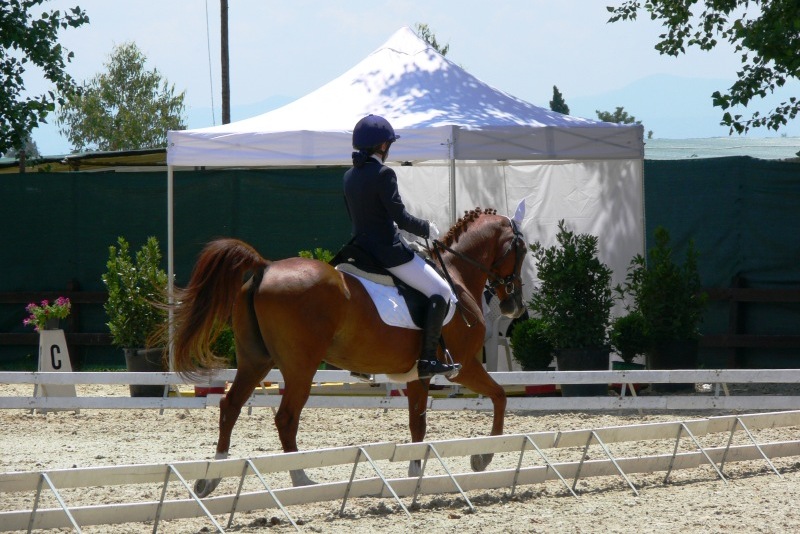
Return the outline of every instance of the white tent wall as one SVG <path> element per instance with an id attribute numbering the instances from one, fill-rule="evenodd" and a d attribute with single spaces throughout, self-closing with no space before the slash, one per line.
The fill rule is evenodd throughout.
<path id="1" fill-rule="evenodd" d="M 512 217 L 520 200 L 526 199 L 526 212 L 522 228 L 529 243 L 540 241 L 546 246 L 555 245 L 558 221 L 564 219 L 571 230 L 598 236 L 599 258 L 614 271 L 613 284 L 623 282 L 632 256 L 643 253 L 644 244 L 643 167 L 641 159 L 623 160 L 569 161 L 457 162 L 454 182 L 457 217 L 476 207 L 497 209 L 498 213 Z M 395 166 L 400 192 L 409 210 L 418 216 L 434 220 L 443 231 L 450 227 L 450 189 L 449 162 L 444 161 L 412 166 Z M 532 290 L 537 281 L 534 263 L 528 255 L 523 268 L 526 300 L 530 298 Z"/>

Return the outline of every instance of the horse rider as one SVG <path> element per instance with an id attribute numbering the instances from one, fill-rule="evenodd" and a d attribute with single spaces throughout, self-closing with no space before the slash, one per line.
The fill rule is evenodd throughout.
<path id="1" fill-rule="evenodd" d="M 408 213 L 399 194 L 396 173 L 385 164 L 391 144 L 399 138 L 386 118 L 371 114 L 358 121 L 353 130 L 352 145 L 355 150 L 352 154 L 353 167 L 344 174 L 344 190 L 346 205 L 352 224 L 353 242 L 372 255 L 374 259 L 396 277 L 429 297 L 424 322 L 422 351 L 417 364 L 419 379 L 425 379 L 440 374 L 453 378 L 459 371 L 461 364 L 440 362 L 437 353 L 443 322 L 446 317 L 451 299 L 455 305 L 455 297 L 449 285 L 426 261 L 412 251 L 400 237 L 398 228 L 423 238 L 437 239 L 440 234 L 434 222 L 418 218 Z"/>

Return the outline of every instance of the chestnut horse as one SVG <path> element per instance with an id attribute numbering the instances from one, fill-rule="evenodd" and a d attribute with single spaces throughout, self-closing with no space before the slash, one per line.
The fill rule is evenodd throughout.
<path id="1" fill-rule="evenodd" d="M 222 325 L 230 319 L 234 333 L 238 367 L 232 386 L 220 402 L 219 436 L 215 458 L 227 458 L 232 430 L 245 402 L 273 367 L 280 369 L 285 388 L 274 420 L 284 452 L 298 451 L 296 440 L 301 411 L 306 403 L 316 370 L 322 361 L 350 371 L 369 374 L 401 374 L 415 367 L 422 346 L 421 331 L 383 324 L 368 293 L 357 279 L 321 261 L 296 257 L 273 262 L 265 259 L 249 245 L 236 239 L 220 239 L 209 243 L 200 255 L 187 287 L 175 292 L 173 368 L 184 376 L 193 377 L 223 365 L 210 351 L 210 345 Z M 440 242 L 434 242 L 434 255 L 452 283 L 458 301 L 456 313 L 443 330 L 443 339 L 454 360 L 464 366 L 452 381 L 493 400 L 492 436 L 502 434 L 506 401 L 505 390 L 490 377 L 479 360 L 485 332 L 481 300 L 487 282 L 499 297 L 502 314 L 517 318 L 524 310 L 520 273 L 527 246 L 516 222 L 491 210 L 474 209 L 460 219 Z M 429 379 L 408 382 L 409 425 L 412 441 L 421 442 L 425 435 Z M 219 480 L 199 480 L 195 488 L 199 496 L 207 496 L 218 485 Z M 477 455 L 470 460 L 474 471 L 484 470 L 493 456 Z M 295 486 L 312 483 L 301 469 L 290 473 Z M 419 463 L 410 465 L 410 474 L 419 474 Z"/>

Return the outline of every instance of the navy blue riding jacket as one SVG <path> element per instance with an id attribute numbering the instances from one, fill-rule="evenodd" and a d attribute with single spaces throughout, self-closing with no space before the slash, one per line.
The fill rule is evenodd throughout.
<path id="1" fill-rule="evenodd" d="M 352 224 L 352 233 L 355 243 L 367 251 L 380 263 L 385 267 L 390 268 L 406 263 L 413 258 L 413 253 L 402 241 L 393 223 L 403 230 L 424 238 L 429 236 L 429 221 L 415 217 L 407 212 L 398 191 L 396 174 L 394 170 L 369 157 L 361 164 L 350 169 L 344 174 L 344 192 L 346 204 Z"/>

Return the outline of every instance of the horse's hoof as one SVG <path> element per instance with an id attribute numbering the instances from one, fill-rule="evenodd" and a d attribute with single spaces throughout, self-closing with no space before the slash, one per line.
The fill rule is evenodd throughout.
<path id="1" fill-rule="evenodd" d="M 219 484 L 221 479 L 200 479 L 195 482 L 194 491 L 198 498 L 202 498 L 206 497 L 216 489 Z"/>
<path id="2" fill-rule="evenodd" d="M 294 487 L 308 486 L 318 484 L 312 480 L 306 475 L 304 470 L 300 469 L 301 470 L 291 470 L 290 474 L 292 481 Z"/>
<path id="3" fill-rule="evenodd" d="M 485 454 L 481 455 L 472 455 L 470 459 L 471 467 L 474 472 L 480 472 L 484 471 L 491 462 L 493 458 L 493 454 Z"/>
<path id="4" fill-rule="evenodd" d="M 413 460 L 409 462 L 408 475 L 410 477 L 418 477 L 422 474 L 421 461 L 419 460 Z"/>

